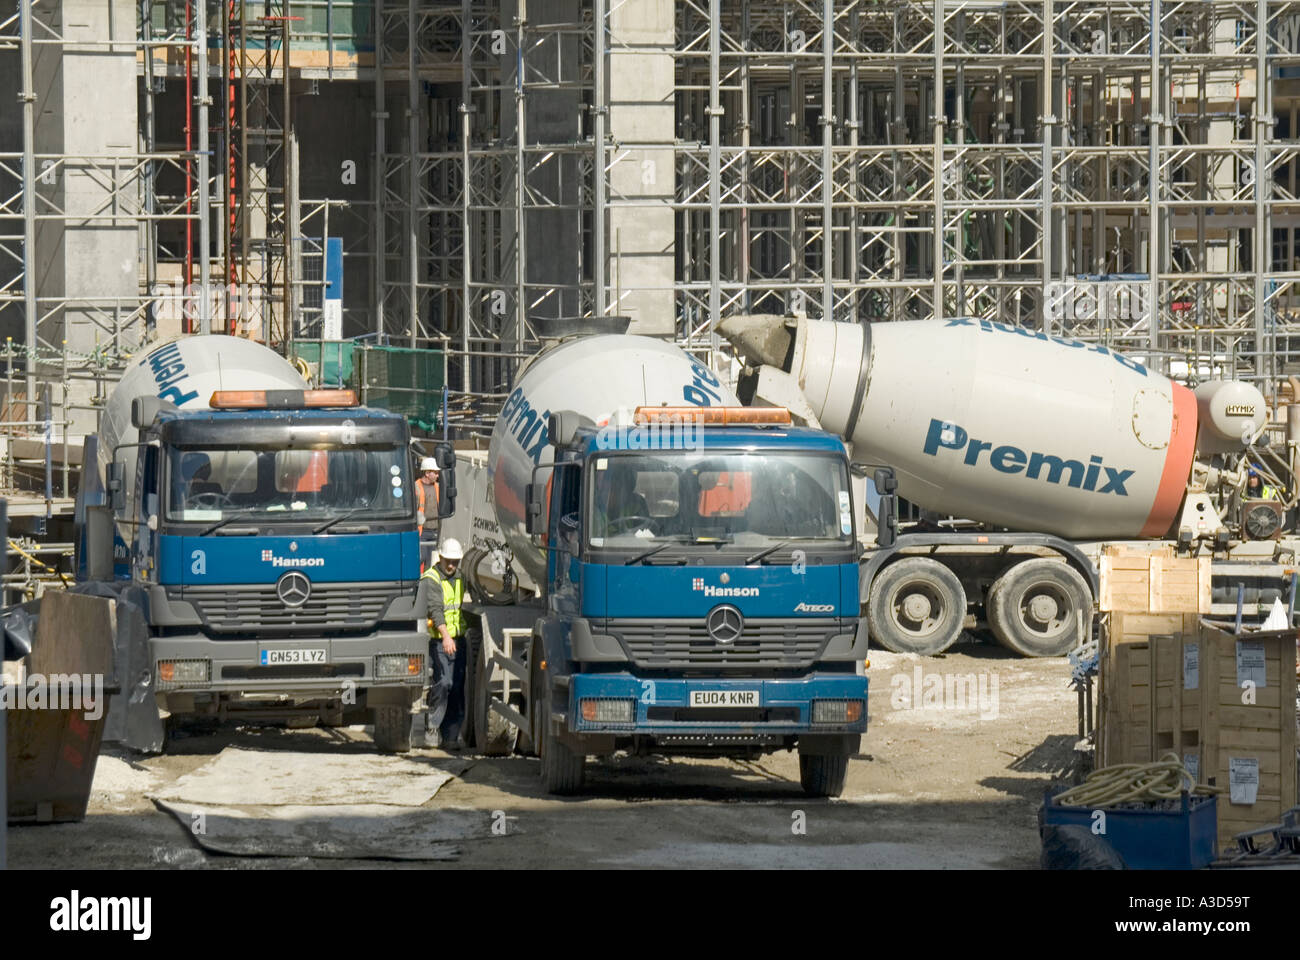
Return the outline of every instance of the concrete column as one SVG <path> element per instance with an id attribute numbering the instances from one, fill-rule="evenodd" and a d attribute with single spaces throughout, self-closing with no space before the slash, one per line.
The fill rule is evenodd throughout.
<path id="1" fill-rule="evenodd" d="M 613 145 L 608 158 L 619 157 L 610 172 L 610 286 L 621 293 L 620 303 L 610 303 L 609 313 L 631 317 L 630 333 L 668 337 L 675 333 L 674 264 L 674 216 L 670 205 L 675 191 L 674 130 L 674 4 L 669 0 L 639 0 L 635 3 L 610 4 L 609 127 Z"/>

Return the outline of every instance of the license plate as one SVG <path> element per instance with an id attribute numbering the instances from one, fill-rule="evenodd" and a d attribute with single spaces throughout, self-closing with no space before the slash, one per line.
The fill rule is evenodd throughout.
<path id="1" fill-rule="evenodd" d="M 758 690 L 728 690 L 724 691 L 708 690 L 692 690 L 690 694 L 690 707 L 756 707 L 760 705 L 760 694 Z"/>
<path id="2" fill-rule="evenodd" d="M 326 650 L 322 648 L 309 649 L 263 650 L 261 654 L 261 665 L 269 665 L 322 664 L 326 662 Z"/>

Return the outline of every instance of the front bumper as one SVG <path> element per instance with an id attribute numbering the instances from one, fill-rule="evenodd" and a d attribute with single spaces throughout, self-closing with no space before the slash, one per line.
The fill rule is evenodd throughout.
<path id="1" fill-rule="evenodd" d="M 668 737 L 686 734 L 736 735 L 741 737 L 840 734 L 861 734 L 867 730 L 868 678 L 849 674 L 820 674 L 797 679 L 643 679 L 628 673 L 580 674 L 570 677 L 569 728 L 574 733 L 657 736 Z M 585 699 L 635 699 L 635 719 L 627 724 L 583 720 L 581 702 Z M 691 708 L 691 691 L 738 692 L 759 691 L 757 707 Z M 816 700 L 861 701 L 860 720 L 852 723 L 813 723 L 813 705 Z"/>
<path id="2" fill-rule="evenodd" d="M 418 699 L 428 679 L 428 636 L 417 631 L 383 630 L 357 637 L 322 636 L 267 640 L 214 640 L 202 634 L 155 637 L 149 641 L 157 694 L 226 694 L 252 700 L 288 695 L 300 699 L 312 697 L 328 698 L 361 691 L 391 691 L 393 702 Z M 164 661 L 208 664 L 203 679 L 165 680 L 160 666 Z M 287 650 L 324 651 L 323 663 L 270 664 L 266 652 Z M 377 669 L 379 657 L 407 658 L 406 674 L 379 675 Z M 411 657 L 421 658 L 413 670 Z"/>

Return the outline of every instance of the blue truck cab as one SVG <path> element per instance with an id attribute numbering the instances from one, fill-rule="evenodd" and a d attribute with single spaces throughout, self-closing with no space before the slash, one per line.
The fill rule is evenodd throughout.
<path id="1" fill-rule="evenodd" d="M 155 397 L 136 401 L 131 415 L 139 443 L 118 445 L 105 482 L 119 512 L 129 501 L 131 517 L 118 516 L 111 576 L 140 595 L 148 630 L 153 689 L 161 716 L 315 717 L 328 724 L 342 724 L 347 714 L 373 713 L 376 745 L 382 751 L 409 750 L 413 715 L 421 708 L 426 688 L 428 643 L 424 620 L 411 441 L 406 419 L 391 412 L 357 406 L 349 391 L 255 391 L 212 396 L 212 409 L 186 411 Z M 122 447 L 136 450 L 134 476 L 123 476 Z M 133 485 L 133 498 L 123 496 L 125 485 Z"/>
<path id="2" fill-rule="evenodd" d="M 545 612 L 534 628 L 531 737 L 542 758 L 542 778 L 550 792 L 571 792 L 582 787 L 584 757 L 626 750 L 641 753 L 750 758 L 778 750 L 798 749 L 802 786 L 810 796 L 838 795 L 867 723 L 867 630 L 859 615 L 857 545 L 848 456 L 841 439 L 818 430 L 791 427 L 787 411 L 718 408 L 699 410 L 640 408 L 631 429 L 565 423 L 564 415 L 553 418 L 550 434 L 557 451 L 553 468 L 539 468 L 528 490 L 529 529 L 548 552 Z"/>

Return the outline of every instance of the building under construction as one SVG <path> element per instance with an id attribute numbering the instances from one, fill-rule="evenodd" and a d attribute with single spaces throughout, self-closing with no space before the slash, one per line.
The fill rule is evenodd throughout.
<path id="1" fill-rule="evenodd" d="M 1269 0 L 823 2 L 543 0 L 455 3 L 328 0 L 19 0 L 0 23 L 0 174 L 0 331 L 5 337 L 5 486 L 45 486 L 41 514 L 68 496 L 77 437 L 90 431 L 116 372 L 143 343 L 185 332 L 228 332 L 274 344 L 327 380 L 383 348 L 387 386 L 422 370 L 430 392 L 447 388 L 451 415 L 481 422 L 491 417 L 516 367 L 554 320 L 628 316 L 633 332 L 673 338 L 694 352 L 722 351 L 716 323 L 735 313 L 796 313 L 858 322 L 969 315 L 1115 346 L 1177 376 L 1254 378 L 1270 396 L 1300 367 L 1300 170 L 1300 2 Z M 360 352 L 330 363 L 331 342 Z M 435 424 L 447 414 L 425 408 L 419 419 Z"/>

